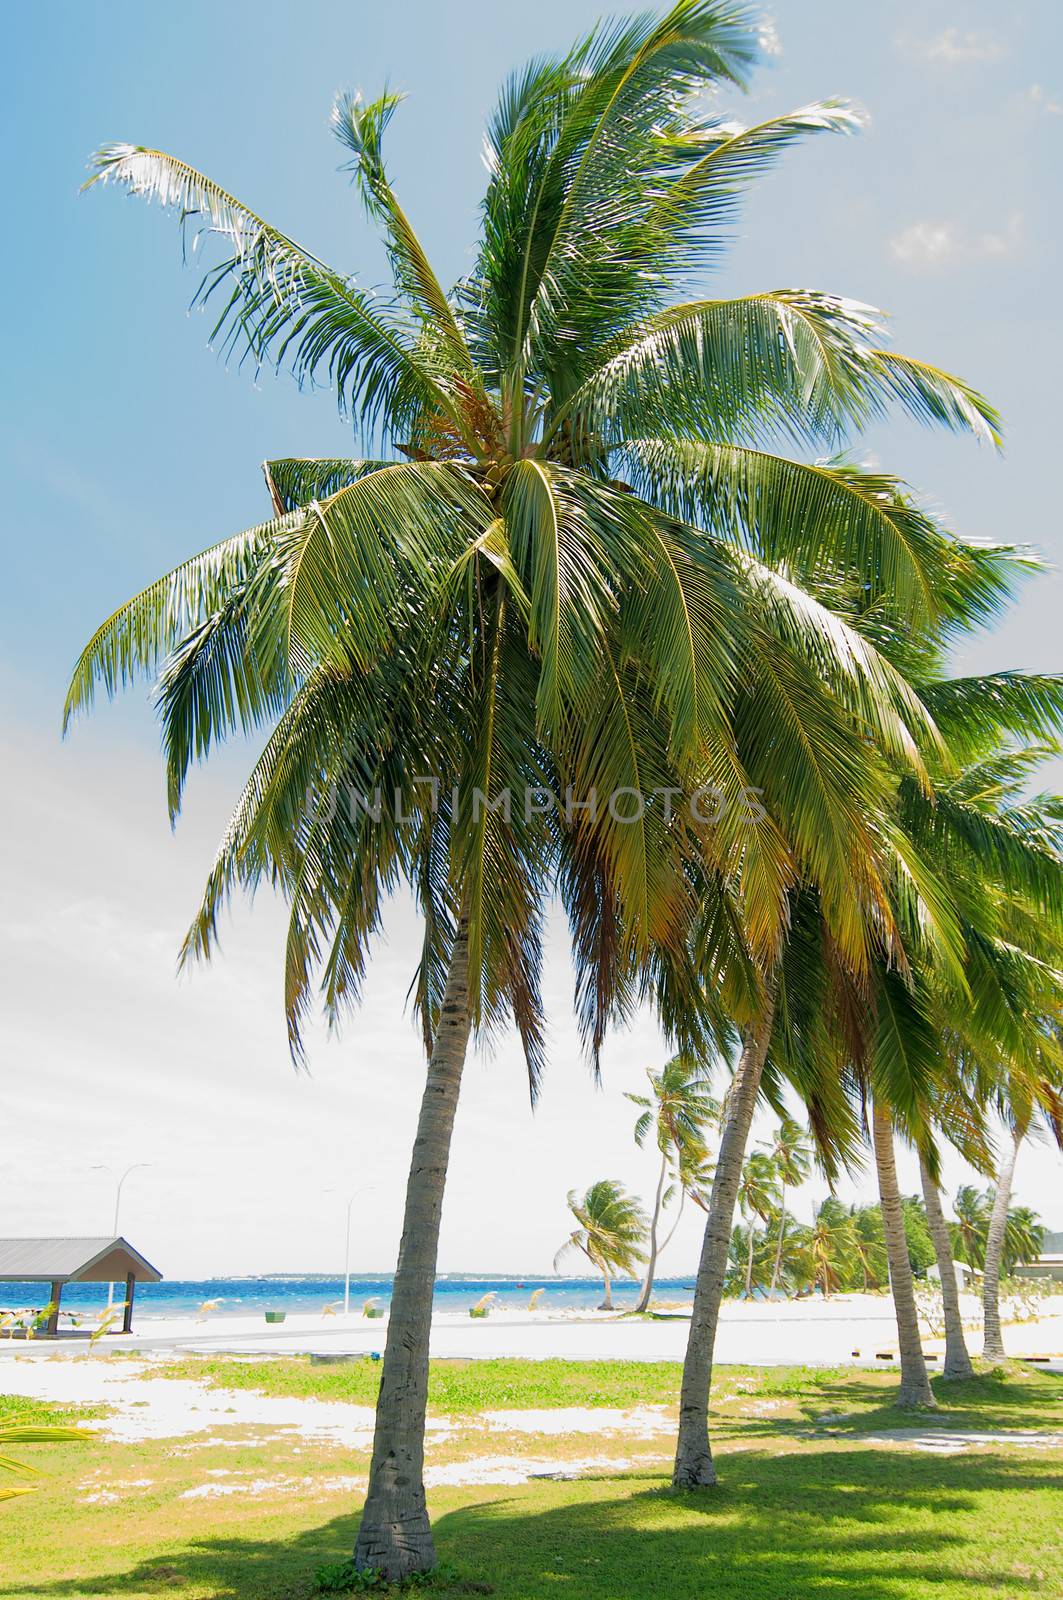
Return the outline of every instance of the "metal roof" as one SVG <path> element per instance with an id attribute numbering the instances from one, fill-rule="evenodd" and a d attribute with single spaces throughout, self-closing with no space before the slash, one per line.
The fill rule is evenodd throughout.
<path id="1" fill-rule="evenodd" d="M 0 1281 L 103 1281 L 109 1274 L 94 1280 L 91 1273 L 98 1264 L 117 1254 L 123 1260 L 107 1263 L 115 1278 L 131 1271 L 140 1281 L 159 1282 L 163 1276 L 122 1237 L 97 1236 L 0 1239 Z"/>

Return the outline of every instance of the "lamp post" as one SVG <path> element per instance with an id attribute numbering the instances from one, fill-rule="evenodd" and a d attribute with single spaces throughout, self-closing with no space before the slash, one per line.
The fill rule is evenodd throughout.
<path id="1" fill-rule="evenodd" d="M 123 1186 L 127 1178 L 133 1171 L 149 1167 L 151 1163 L 134 1163 L 129 1166 L 117 1177 L 112 1235 L 112 1238 L 118 1238 L 120 1204 Z M 115 1171 L 107 1165 L 96 1164 L 90 1169 L 108 1172 L 114 1179 Z M 108 1307 L 113 1306 L 113 1295 L 114 1283 L 108 1283 Z"/>
<path id="2" fill-rule="evenodd" d="M 366 1192 L 371 1192 L 372 1186 L 366 1186 L 356 1191 L 348 1197 L 346 1204 L 345 1254 L 345 1265 L 344 1316 L 349 1316 L 350 1298 L 350 1275 L 349 1258 L 352 1208 L 354 1200 Z M 325 1193 L 336 1193 L 334 1189 L 327 1189 Z"/>

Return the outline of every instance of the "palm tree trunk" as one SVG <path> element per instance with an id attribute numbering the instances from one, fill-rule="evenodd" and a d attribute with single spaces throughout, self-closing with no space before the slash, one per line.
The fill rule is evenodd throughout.
<path id="1" fill-rule="evenodd" d="M 754 1248 L 754 1226 L 751 1218 L 748 1228 L 748 1238 L 747 1259 L 745 1281 L 745 1298 L 752 1298 L 752 1283 Z"/>
<path id="2" fill-rule="evenodd" d="M 661 1210 L 663 1193 L 667 1170 L 667 1150 L 662 1155 L 661 1165 L 649 1235 L 649 1247 L 645 1280 L 635 1310 L 643 1313 L 648 1307 L 652 1291 L 658 1250 L 657 1245 L 657 1232 Z"/>
<path id="3" fill-rule="evenodd" d="M 435 1550 L 427 1512 L 423 1476 L 430 1326 L 442 1205 L 456 1107 L 470 1032 L 467 928 L 462 921 L 456 934 L 439 1021 L 428 1067 L 408 1181 L 402 1235 L 395 1275 L 376 1420 L 369 1488 L 356 1542 L 355 1561 L 358 1570 L 375 1569 L 393 1581 L 434 1566 Z"/>
<path id="4" fill-rule="evenodd" d="M 876 1103 L 873 1112 L 873 1139 L 891 1286 L 895 1310 L 901 1366 L 901 1381 L 898 1404 L 907 1407 L 932 1407 L 936 1404 L 929 1380 L 922 1350 L 911 1265 L 909 1257 L 896 1169 L 891 1119 L 885 1108 Z"/>
<path id="5" fill-rule="evenodd" d="M 786 1186 L 782 1183 L 780 1193 L 779 1234 L 774 1260 L 769 1293 L 771 1298 L 775 1295 L 781 1270 L 786 1214 L 786 1203 L 785 1198 Z"/>
<path id="6" fill-rule="evenodd" d="M 995 1196 L 987 1233 L 983 1285 L 984 1330 L 983 1358 L 995 1361 L 1004 1360 L 1006 1355 L 1003 1342 L 999 1306 L 999 1283 L 1004 1241 L 1011 1196 L 1012 1185 L 1017 1156 L 1024 1134 L 1017 1129 L 1013 1131 L 1010 1149 L 1005 1151 L 998 1172 Z"/>
<path id="7" fill-rule="evenodd" d="M 679 1204 L 674 1221 L 670 1230 L 658 1249 L 658 1257 L 667 1248 L 676 1232 L 682 1217 L 686 1195 L 686 1191 L 680 1184 L 680 1191 Z"/>
<path id="8" fill-rule="evenodd" d="M 942 1207 L 939 1190 L 920 1155 L 920 1175 L 929 1228 L 934 1247 L 941 1284 L 946 1345 L 942 1376 L 947 1379 L 965 1379 L 973 1376 L 973 1370 L 964 1335 L 954 1260 L 949 1232 Z"/>
<path id="9" fill-rule="evenodd" d="M 715 1338 L 743 1160 L 770 1038 L 775 1001 L 775 989 L 769 993 L 764 1017 L 746 1037 L 730 1089 L 703 1240 L 682 1379 L 679 1430 L 673 1476 L 674 1486 L 690 1488 L 715 1485 L 716 1477 L 708 1431 L 708 1406 Z"/>
<path id="10" fill-rule="evenodd" d="M 613 1310 L 613 1304 L 611 1286 L 611 1279 L 608 1271 L 603 1269 L 604 1293 L 603 1301 L 598 1309 L 605 1310 Z"/>

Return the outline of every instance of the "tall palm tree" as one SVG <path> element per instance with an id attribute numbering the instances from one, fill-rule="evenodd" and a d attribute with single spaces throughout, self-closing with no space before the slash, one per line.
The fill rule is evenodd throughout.
<path id="1" fill-rule="evenodd" d="M 778 1236 L 769 1291 L 772 1296 L 776 1293 L 782 1266 L 786 1220 L 786 1194 L 788 1188 L 799 1188 L 808 1178 L 811 1168 L 811 1152 L 800 1126 L 791 1116 L 783 1116 L 772 1138 L 765 1145 L 769 1158 L 774 1164 L 779 1184 Z"/>
<path id="2" fill-rule="evenodd" d="M 720 1107 L 709 1092 L 704 1063 L 683 1052 L 671 1058 L 660 1072 L 646 1071 L 651 1091 L 649 1097 L 628 1093 L 627 1098 L 642 1109 L 635 1128 L 636 1143 L 642 1148 L 652 1133 L 660 1155 L 659 1175 L 650 1220 L 646 1275 L 635 1311 L 645 1311 L 650 1301 L 658 1257 L 663 1246 L 658 1247 L 658 1230 L 664 1204 L 669 1168 L 675 1166 L 679 1180 L 673 1187 L 680 1191 L 680 1205 L 687 1186 L 684 1180 L 684 1168 L 707 1159 L 704 1137 L 706 1126 L 718 1119 Z"/>
<path id="3" fill-rule="evenodd" d="M 755 1243 L 755 1219 L 766 1223 L 778 1206 L 780 1199 L 780 1183 L 775 1163 L 762 1152 L 753 1151 L 742 1167 L 738 1192 L 738 1205 L 747 1222 L 747 1256 L 745 1282 L 746 1298 L 751 1297 L 753 1285 L 753 1263 Z"/>
<path id="4" fill-rule="evenodd" d="M 770 975 L 795 884 L 816 882 L 841 960 L 866 961 L 867 908 L 883 904 L 872 826 L 891 782 L 868 741 L 917 770 L 929 723 L 903 679 L 839 613 L 796 586 L 792 576 L 842 561 L 871 604 L 890 597 L 917 619 L 932 613 L 946 573 L 956 584 L 965 568 L 947 537 L 892 479 L 777 453 L 780 439 L 816 453 L 895 403 L 923 419 L 996 439 L 994 411 L 961 380 L 882 348 L 879 316 L 839 297 L 790 290 L 670 303 L 716 250 L 746 186 L 800 136 L 857 127 L 852 108 L 829 101 L 743 129 L 705 114 L 706 90 L 743 79 L 756 54 L 756 21 L 732 0 L 680 0 L 663 16 L 604 23 L 561 59 L 539 59 L 507 84 L 488 130 L 482 241 L 467 280 L 442 288 L 388 177 L 382 142 L 399 97 L 339 99 L 333 121 L 366 209 L 389 249 L 394 294 L 374 298 L 188 163 L 144 145 L 107 145 L 93 176 L 168 206 L 226 249 L 202 284 L 221 347 L 333 387 L 358 436 L 352 459 L 268 462 L 272 518 L 191 558 L 134 598 L 96 632 L 74 672 L 67 715 L 143 670 L 156 673 L 173 814 L 190 764 L 233 731 L 272 728 L 224 837 L 185 953 L 206 958 L 233 888 L 274 881 L 291 901 L 284 983 L 293 1053 L 320 973 L 331 1018 L 355 1003 L 386 895 L 406 882 L 424 913 L 424 939 L 416 987 L 429 1063 L 407 1194 L 367 1498 L 355 1560 L 396 1579 L 434 1562 L 422 1475 L 431 1297 L 451 1132 L 469 1037 L 516 1022 L 535 1084 L 544 1057 L 538 980 L 543 906 L 559 887 L 573 928 L 580 1016 L 593 1053 L 638 992 L 663 992 L 677 1022 L 699 1009 L 688 979 L 688 924 L 698 901 L 718 904 L 718 949 L 741 897 L 733 946 Z M 738 1002 L 720 970 L 713 990 L 746 1031 L 747 1080 L 754 1098 L 771 1019 L 770 980 Z M 726 1141 L 714 1197 L 729 1226 L 744 1141 Z M 712 786 L 712 810 L 670 804 Z"/>
<path id="5" fill-rule="evenodd" d="M 647 1232 L 647 1220 L 638 1200 L 625 1192 L 621 1184 L 611 1180 L 600 1180 L 589 1187 L 582 1197 L 574 1189 L 568 1193 L 567 1203 L 578 1225 L 556 1254 L 554 1268 L 573 1250 L 582 1253 L 604 1277 L 604 1297 L 600 1309 L 612 1310 L 612 1277 L 619 1273 L 633 1275 L 646 1256 L 643 1248 Z"/>
<path id="6" fill-rule="evenodd" d="M 1006 1358 L 1001 1321 L 999 1292 L 1012 1185 L 1019 1151 L 1029 1128 L 1028 1118 L 1021 1114 L 1009 1129 L 997 1170 L 992 1202 L 987 1221 L 983 1279 L 983 1359 L 999 1361 Z"/>
<path id="7" fill-rule="evenodd" d="M 872 1109 L 872 1135 L 891 1285 L 896 1316 L 901 1374 L 898 1404 L 905 1407 L 933 1408 L 936 1404 L 927 1371 L 920 1335 L 911 1262 L 909 1257 L 895 1163 L 893 1122 L 888 1107 L 877 1100 Z"/>
<path id="8" fill-rule="evenodd" d="M 941 1191 L 928 1166 L 924 1155 L 920 1152 L 920 1175 L 929 1228 L 934 1245 L 941 1288 L 946 1346 L 941 1375 L 945 1379 L 965 1379 L 973 1376 L 973 1369 L 964 1332 L 955 1265 L 948 1226 L 941 1201 Z"/>

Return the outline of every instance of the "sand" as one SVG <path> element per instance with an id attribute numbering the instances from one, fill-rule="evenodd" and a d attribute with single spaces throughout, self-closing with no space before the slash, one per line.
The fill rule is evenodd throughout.
<path id="1" fill-rule="evenodd" d="M 855 1294 L 788 1302 L 726 1302 L 722 1310 L 716 1346 L 717 1362 L 762 1365 L 886 1365 L 879 1353 L 896 1352 L 896 1331 L 891 1301 L 887 1295 Z M 432 1319 L 431 1354 L 447 1358 L 554 1357 L 566 1359 L 682 1360 L 689 1326 L 684 1314 L 653 1320 L 593 1311 L 546 1312 L 499 1308 L 481 1320 L 456 1312 L 439 1313 Z M 133 1336 L 107 1336 L 90 1356 L 84 1339 L 39 1340 L 29 1344 L 0 1341 L 0 1381 L 4 1362 L 18 1352 L 33 1360 L 52 1360 L 61 1351 L 76 1350 L 80 1360 L 93 1361 L 110 1348 L 142 1352 L 191 1351 L 266 1354 L 364 1355 L 384 1351 L 388 1319 L 367 1320 L 357 1311 L 348 1316 L 292 1315 L 281 1325 L 266 1325 L 262 1316 L 213 1314 L 203 1320 L 142 1317 Z M 1045 1302 L 1038 1322 L 1007 1326 L 1005 1345 L 1012 1356 L 1048 1355 L 1063 1359 L 1063 1293 Z M 975 1328 L 980 1320 L 977 1301 L 964 1296 L 964 1314 Z M 933 1354 L 943 1351 L 942 1340 L 926 1337 L 925 1348 Z M 977 1332 L 968 1337 L 972 1350 L 980 1348 Z"/>
<path id="2" fill-rule="evenodd" d="M 263 1327 L 256 1318 L 215 1318 L 208 1324 L 144 1324 L 135 1339 L 107 1339 L 90 1348 L 85 1340 L 0 1341 L 0 1393 L 107 1408 L 105 1415 L 87 1424 L 107 1439 L 130 1445 L 142 1440 L 173 1440 L 173 1452 L 191 1455 L 230 1444 L 241 1449 L 285 1436 L 368 1452 L 372 1444 L 373 1408 L 337 1401 L 277 1397 L 160 1374 L 171 1356 L 190 1349 L 267 1354 L 364 1352 L 381 1347 L 387 1322 L 293 1317 L 279 1329 Z M 588 1454 L 557 1460 L 548 1453 L 551 1438 L 622 1442 L 624 1466 L 666 1461 L 675 1425 L 674 1407 L 644 1405 L 627 1408 L 566 1407 L 492 1411 L 458 1419 L 429 1416 L 427 1482 L 431 1485 L 520 1483 L 536 1476 L 575 1477 L 618 1466 L 619 1456 Z M 841 1296 L 831 1301 L 726 1305 L 718 1338 L 718 1360 L 786 1364 L 896 1366 L 894 1323 L 889 1299 L 878 1296 Z M 502 1310 L 483 1321 L 446 1313 L 433 1321 L 432 1348 L 435 1355 L 653 1359 L 681 1359 L 687 1331 L 686 1320 L 645 1321 L 596 1313 L 542 1314 Z M 998 1442 L 1045 1449 L 1063 1446 L 1063 1435 L 1023 1431 L 994 1434 L 942 1433 L 928 1427 L 882 1432 L 862 1442 L 883 1449 L 978 1451 Z M 300 1480 L 214 1467 L 187 1494 L 198 1498 L 297 1493 Z M 1063 1354 L 1063 1300 L 1048 1301 L 1038 1322 L 1006 1326 L 1005 1341 L 1010 1355 Z M 147 1480 L 85 1483 L 85 1502 L 106 1504 L 147 1487 Z M 479 1452 L 459 1460 L 437 1459 L 471 1434 L 483 1441 Z M 364 1488 L 364 1479 L 350 1476 L 343 1485 Z M 925 1339 L 928 1352 L 941 1349 L 940 1340 Z M 767 1412 L 779 1402 L 765 1399 L 758 1408 Z"/>

